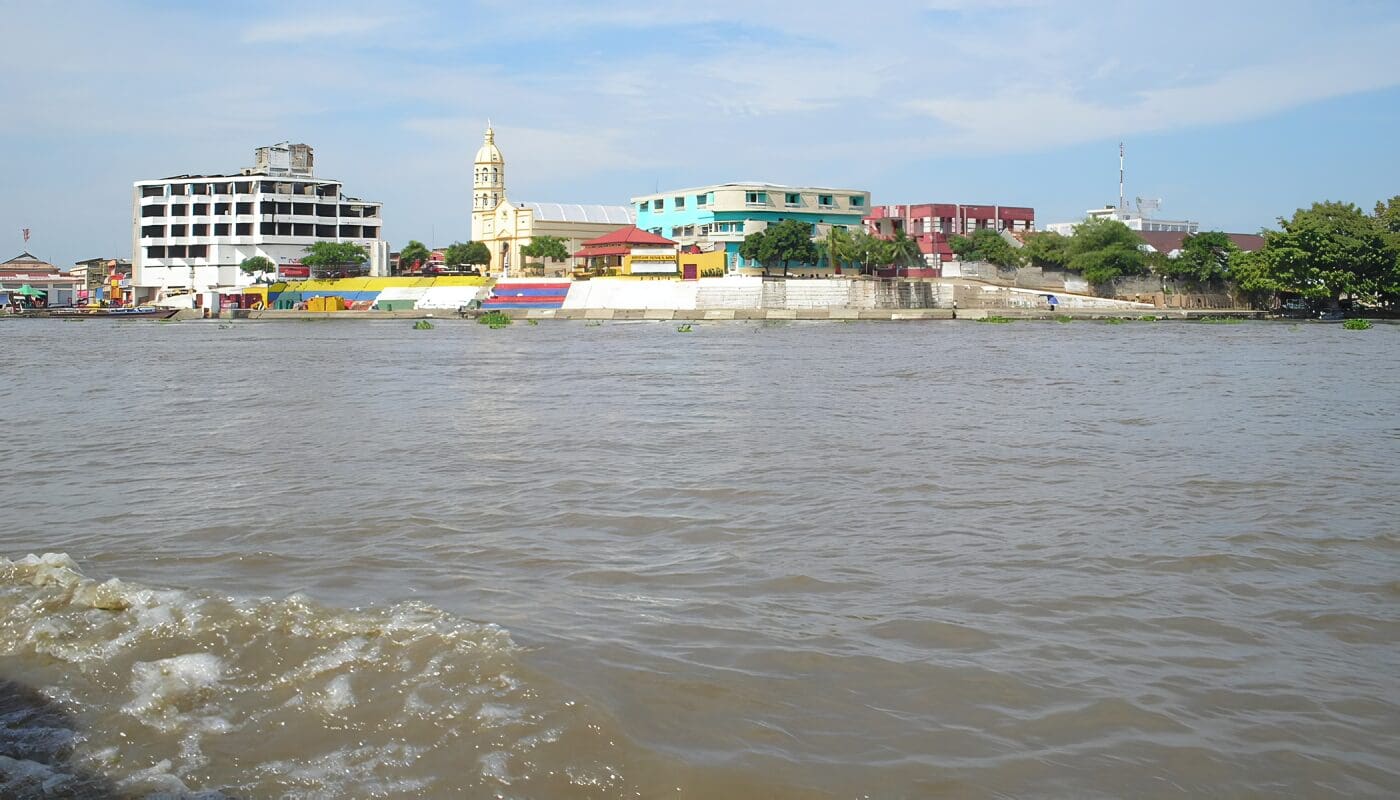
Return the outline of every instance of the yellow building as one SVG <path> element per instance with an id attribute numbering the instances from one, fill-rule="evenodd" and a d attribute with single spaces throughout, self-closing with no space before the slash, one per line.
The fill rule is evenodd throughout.
<path id="1" fill-rule="evenodd" d="M 491 254 L 491 261 L 482 272 L 488 276 L 518 276 L 526 259 L 519 252 L 537 236 L 553 236 L 563 239 L 568 253 L 576 252 L 585 241 L 633 223 L 634 219 L 630 205 L 592 205 L 549 203 L 513 203 L 507 198 L 504 160 L 494 141 L 494 130 L 488 124 L 483 143 L 475 158 L 471 232 L 473 241 L 485 243 Z M 560 275 L 568 274 L 570 260 L 546 263 L 546 273 Z"/>

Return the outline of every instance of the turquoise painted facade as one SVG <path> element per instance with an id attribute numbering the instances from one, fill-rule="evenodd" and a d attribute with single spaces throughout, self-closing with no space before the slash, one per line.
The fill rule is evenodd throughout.
<path id="1" fill-rule="evenodd" d="M 729 271 L 758 268 L 756 264 L 747 263 L 737 254 L 744 236 L 781 221 L 793 219 L 812 224 L 814 239 L 824 238 L 833 226 L 842 226 L 854 231 L 862 227 L 862 219 L 870 213 L 870 196 L 868 191 L 817 187 L 795 187 L 758 183 L 732 183 L 663 192 L 632 198 L 638 227 L 672 239 L 683 245 L 697 244 L 704 250 L 723 250 L 728 253 Z M 821 268 L 825 265 L 806 265 Z"/>

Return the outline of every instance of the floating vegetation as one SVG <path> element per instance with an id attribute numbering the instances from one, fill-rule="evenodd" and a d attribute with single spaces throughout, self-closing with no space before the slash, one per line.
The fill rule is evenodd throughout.
<path id="1" fill-rule="evenodd" d="M 527 324 L 530 325 L 535 326 L 539 324 L 539 319 L 527 319 Z"/>
<path id="2" fill-rule="evenodd" d="M 1124 324 L 1128 321 L 1123 318 L 1117 317 L 1109 317 L 1102 320 L 1106 324 L 1114 324 L 1112 325 Z"/>
<path id="3" fill-rule="evenodd" d="M 1145 315 L 1138 317 L 1139 321 L 1146 322 L 1154 322 L 1159 321 L 1159 317 L 1152 315 Z"/>
<path id="4" fill-rule="evenodd" d="M 684 324 L 677 327 L 677 332 L 683 333 L 687 333 L 692 332 L 692 324 Z"/>
<path id="5" fill-rule="evenodd" d="M 494 329 L 512 324 L 513 321 L 509 315 L 500 311 L 491 311 L 482 315 L 477 318 L 478 323 L 487 325 Z"/>
<path id="6" fill-rule="evenodd" d="M 592 320 L 585 323 L 586 327 L 598 327 L 602 325 L 602 320 Z"/>
<path id="7" fill-rule="evenodd" d="M 1069 323 L 1075 320 L 1073 316 L 1062 314 L 1058 315 L 1054 318 L 1056 322 L 1061 323 Z"/>
<path id="8" fill-rule="evenodd" d="M 1244 320 L 1237 317 L 1200 317 L 1198 322 L 1206 324 L 1243 324 Z"/>
<path id="9" fill-rule="evenodd" d="M 1348 319 L 1343 322 L 1342 327 L 1347 330 L 1368 330 L 1374 326 L 1369 320 L 1363 319 Z"/>
<path id="10" fill-rule="evenodd" d="M 980 323 L 1005 324 L 1014 322 L 1014 319 L 1008 317 L 996 315 L 989 315 L 975 320 Z"/>
<path id="11" fill-rule="evenodd" d="M 432 330 L 435 326 L 429 321 L 425 319 L 421 319 L 413 324 L 413 329 L 418 330 Z"/>

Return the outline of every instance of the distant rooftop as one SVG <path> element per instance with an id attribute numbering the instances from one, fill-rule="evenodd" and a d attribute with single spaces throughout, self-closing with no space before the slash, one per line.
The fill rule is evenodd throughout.
<path id="1" fill-rule="evenodd" d="M 615 224 L 621 226 L 635 223 L 635 217 L 630 206 L 590 204 L 573 204 L 522 202 L 517 207 L 532 209 L 536 223 L 541 221 Z"/>
<path id="2" fill-rule="evenodd" d="M 707 191 L 729 188 L 749 188 L 778 191 L 783 190 L 829 192 L 835 194 L 866 194 L 866 190 L 833 187 L 815 186 L 796 186 L 770 183 L 759 181 L 750 182 L 729 182 L 689 188 L 671 189 L 638 196 L 631 198 L 633 202 L 652 197 L 696 193 L 702 190 Z"/>

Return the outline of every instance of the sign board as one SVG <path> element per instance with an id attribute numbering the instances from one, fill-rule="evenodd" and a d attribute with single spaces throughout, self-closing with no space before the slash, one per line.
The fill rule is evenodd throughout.
<path id="1" fill-rule="evenodd" d="M 677 261 L 676 256 L 674 252 L 665 254 L 653 254 L 633 253 L 630 257 L 630 272 L 635 275 L 668 275 L 677 273 Z"/>
<path id="2" fill-rule="evenodd" d="M 277 274 L 279 279 L 307 279 L 311 277 L 311 272 L 310 267 L 282 265 L 278 269 Z"/>

